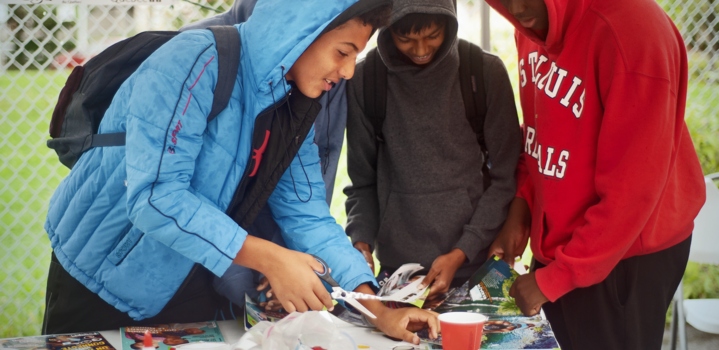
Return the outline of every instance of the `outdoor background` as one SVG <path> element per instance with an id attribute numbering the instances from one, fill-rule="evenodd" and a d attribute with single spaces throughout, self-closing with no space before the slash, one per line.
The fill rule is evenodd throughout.
<path id="1" fill-rule="evenodd" d="M 225 11 L 234 0 L 198 0 L 202 7 L 183 1 L 174 6 L 0 5 L 0 338 L 39 334 L 43 316 L 47 272 L 51 249 L 43 227 L 49 200 L 55 188 L 68 173 L 68 169 L 59 163 L 54 152 L 45 146 L 50 118 L 60 90 L 74 65 L 80 64 L 113 43 L 146 30 L 175 30 L 187 23 L 216 14 L 212 9 Z M 719 172 L 719 0 L 658 0 L 681 31 L 689 52 L 690 74 L 686 119 L 705 174 Z M 684 282 L 686 298 L 719 297 L 719 267 L 689 263 Z M 500 56 L 508 67 L 515 89 L 518 75 L 512 27 L 494 12 L 491 18 L 492 52 Z M 480 42 L 479 1 L 460 0 L 460 35 L 476 43 Z M 344 164 L 343 152 L 331 211 L 341 225 L 346 221 L 342 190 L 349 182 Z"/>

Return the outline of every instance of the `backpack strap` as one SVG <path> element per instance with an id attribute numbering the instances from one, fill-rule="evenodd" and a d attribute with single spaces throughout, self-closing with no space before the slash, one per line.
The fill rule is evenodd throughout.
<path id="1" fill-rule="evenodd" d="M 218 52 L 218 79 L 215 90 L 212 107 L 207 120 L 208 123 L 215 119 L 217 115 L 223 111 L 227 106 L 231 98 L 239 67 L 241 47 L 239 31 L 233 26 L 210 26 L 209 29 L 213 32 L 216 42 L 216 48 Z"/>
<path id="2" fill-rule="evenodd" d="M 377 144 L 384 142 L 384 137 L 382 131 L 382 126 L 386 115 L 387 93 L 387 77 L 388 71 L 386 66 L 382 61 L 377 48 L 375 48 L 368 52 L 366 56 L 363 74 L 363 87 L 365 110 L 365 115 L 370 118 L 375 132 Z"/>
<path id="3" fill-rule="evenodd" d="M 91 148 L 97 147 L 101 147 L 120 146 L 125 145 L 126 132 L 120 132 L 118 133 L 96 134 L 90 134 L 86 140 L 83 146 L 82 152 L 84 152 Z"/>
<path id="4" fill-rule="evenodd" d="M 214 93 L 212 107 L 207 119 L 208 123 L 215 119 L 217 115 L 223 111 L 227 106 L 232 95 L 234 85 L 239 67 L 241 47 L 239 33 L 234 26 L 212 26 L 208 28 L 214 33 L 218 55 L 218 78 Z M 91 148 L 98 147 L 120 146 L 125 145 L 126 139 L 126 133 L 122 132 L 118 133 L 96 134 L 89 134 L 83 145 L 82 153 Z"/>
<path id="5" fill-rule="evenodd" d="M 487 110 L 486 103 L 486 94 L 484 86 L 483 67 L 483 58 L 484 52 L 480 47 L 460 38 L 459 41 L 459 52 L 460 60 L 459 73 L 462 95 L 465 107 L 466 117 L 476 135 L 477 140 L 480 146 L 484 161 L 482 166 L 483 180 L 483 185 L 485 190 L 489 187 L 491 180 L 489 172 L 489 164 L 488 153 L 484 133 L 484 123 Z"/>

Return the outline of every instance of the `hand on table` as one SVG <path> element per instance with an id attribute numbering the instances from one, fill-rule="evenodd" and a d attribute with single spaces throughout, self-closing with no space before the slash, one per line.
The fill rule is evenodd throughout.
<path id="1" fill-rule="evenodd" d="M 354 245 L 355 249 L 356 249 L 361 252 L 363 256 L 368 264 L 371 270 L 373 275 L 374 275 L 375 271 L 374 261 L 370 247 L 367 243 L 359 242 L 355 242 Z"/>
<path id="2" fill-rule="evenodd" d="M 428 273 L 418 288 L 422 289 L 426 286 L 431 285 L 430 292 L 427 298 L 430 299 L 435 296 L 443 294 L 447 292 L 457 270 L 466 259 L 465 255 L 460 249 L 456 248 L 450 252 L 440 256 L 435 259 Z"/>
<path id="3" fill-rule="evenodd" d="M 441 331 L 439 322 L 437 318 L 438 314 L 428 310 L 424 310 L 412 307 L 397 309 L 391 309 L 387 307 L 378 300 L 359 300 L 359 302 L 372 312 L 377 318 L 374 319 L 367 317 L 367 320 L 388 336 L 394 338 L 400 339 L 415 344 L 419 344 L 420 340 L 418 336 L 412 333 L 425 328 L 429 328 L 429 336 L 435 340 L 438 336 L 439 332 Z M 366 284 L 362 284 L 353 291 L 357 292 L 374 295 L 372 289 Z"/>
<path id="4" fill-rule="evenodd" d="M 502 228 L 489 249 L 488 258 L 495 255 L 506 262 L 511 266 L 514 266 L 515 257 L 522 255 L 527 245 L 530 236 L 531 220 L 531 216 L 527 202 L 523 198 L 516 197 L 511 204 L 508 216 Z"/>
<path id="5" fill-rule="evenodd" d="M 411 307 L 406 308 L 396 309 L 387 308 L 380 314 L 376 314 L 377 319 L 370 320 L 377 328 L 389 337 L 400 339 L 404 341 L 418 345 L 420 342 L 420 338 L 412 332 L 415 332 L 425 328 L 429 328 L 429 337 L 435 340 L 441 330 L 439 321 L 435 312 Z"/>
<path id="6" fill-rule="evenodd" d="M 510 288 L 509 295 L 515 299 L 517 305 L 525 316 L 533 316 L 538 314 L 543 304 L 549 301 L 539 288 L 535 276 L 535 272 L 533 271 L 525 275 L 519 275 Z"/>

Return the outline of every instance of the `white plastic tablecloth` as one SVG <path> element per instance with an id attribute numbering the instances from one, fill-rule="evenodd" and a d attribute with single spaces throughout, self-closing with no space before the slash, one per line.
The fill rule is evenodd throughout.
<path id="1" fill-rule="evenodd" d="M 391 350 L 393 347 L 401 344 L 412 345 L 408 343 L 394 341 L 380 334 L 373 333 L 371 328 L 366 328 L 358 327 L 332 316 L 333 320 L 341 330 L 352 337 L 360 349 L 375 350 Z M 218 325 L 226 342 L 230 344 L 235 344 L 245 332 L 242 321 L 232 320 L 227 321 L 217 321 Z M 118 330 L 99 331 L 117 350 L 122 350 L 122 345 L 119 328 Z M 426 345 L 422 345 L 418 349 L 425 349 Z"/>

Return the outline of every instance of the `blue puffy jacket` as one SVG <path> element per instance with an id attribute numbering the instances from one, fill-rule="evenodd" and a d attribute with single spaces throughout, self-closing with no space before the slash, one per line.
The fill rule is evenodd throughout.
<path id="1" fill-rule="evenodd" d="M 127 132 L 126 146 L 91 149 L 82 156 L 52 197 L 45 227 L 59 261 L 70 274 L 109 303 L 138 321 L 156 315 L 176 292 L 195 263 L 201 264 L 219 277 L 226 271 L 244 242 L 247 232 L 225 213 L 232 202 L 238 186 L 250 171 L 257 116 L 285 98 L 287 87 L 282 80 L 286 71 L 334 18 L 354 4 L 356 0 L 329 0 L 319 1 L 274 0 L 259 1 L 249 21 L 236 26 L 240 32 L 242 51 L 237 79 L 229 105 L 214 121 L 207 123 L 217 76 L 217 50 L 210 30 L 185 31 L 157 50 L 119 89 L 100 126 L 100 133 Z M 325 260 L 344 289 L 351 290 L 374 279 L 363 258 L 350 244 L 341 228 L 330 215 L 326 201 L 317 146 L 313 143 L 314 131 L 309 129 L 303 142 L 297 142 L 299 150 L 286 171 L 280 173 L 266 200 L 289 248 L 319 256 Z M 261 208 L 263 193 L 250 193 L 258 202 Z M 261 179 L 271 184 L 272 176 Z"/>
<path id="2" fill-rule="evenodd" d="M 337 170 L 342 147 L 347 119 L 346 86 L 346 80 L 342 79 L 328 92 L 323 95 L 318 102 L 323 106 L 315 120 L 316 131 L 314 140 L 318 147 L 322 169 L 322 174 L 325 185 L 327 204 L 331 205 Z M 215 277 L 212 284 L 218 292 L 239 305 L 243 305 L 246 293 L 253 297 L 258 294 L 256 288 L 260 277 L 259 273 L 239 265 L 231 265 L 224 275 Z M 231 7 L 226 12 L 185 25 L 179 31 L 184 31 L 196 29 L 206 29 L 211 26 L 234 25 L 247 21 L 258 0 L 235 0 Z M 271 215 L 269 207 L 264 207 L 252 225 L 246 228 L 249 234 L 272 241 L 283 246 L 285 245 L 281 235 L 281 231 Z"/>
<path id="3" fill-rule="evenodd" d="M 315 121 L 316 132 L 315 137 L 315 142 L 318 146 L 323 172 L 323 178 L 327 195 L 327 201 L 330 205 L 341 151 L 343 145 L 347 116 L 346 91 L 346 80 L 340 79 L 339 83 L 334 86 L 328 93 L 324 94 L 320 101 L 322 108 Z M 196 29 L 205 29 L 211 26 L 232 25 L 244 22 L 249 18 L 258 0 L 235 0 L 230 8 L 226 12 L 185 25 L 179 31 L 184 31 Z M 274 226 L 271 222 L 261 223 L 255 223 L 268 231 L 274 231 Z"/>

